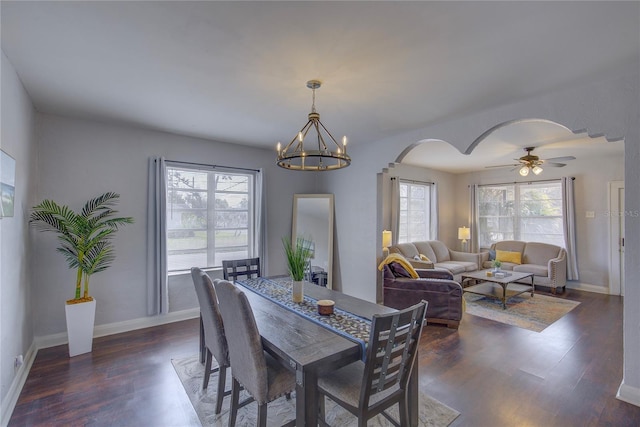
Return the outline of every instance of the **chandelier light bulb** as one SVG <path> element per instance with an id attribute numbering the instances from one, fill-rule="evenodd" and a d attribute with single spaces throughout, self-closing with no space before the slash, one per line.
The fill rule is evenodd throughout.
<path id="1" fill-rule="evenodd" d="M 277 153 L 279 154 L 281 151 L 281 142 L 278 142 L 277 145 Z"/>
<path id="2" fill-rule="evenodd" d="M 523 166 L 519 171 L 519 174 L 524 177 L 525 175 L 526 177 L 529 173 L 529 168 L 527 166 Z"/>

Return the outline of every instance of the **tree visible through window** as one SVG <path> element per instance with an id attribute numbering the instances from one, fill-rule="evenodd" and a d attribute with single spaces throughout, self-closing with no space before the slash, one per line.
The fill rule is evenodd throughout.
<path id="1" fill-rule="evenodd" d="M 430 184 L 415 183 L 406 181 L 400 181 L 399 186 L 400 199 L 398 239 L 399 243 L 415 241 L 420 241 L 431 240 L 430 230 L 431 228 L 431 192 L 432 189 Z"/>
<path id="2" fill-rule="evenodd" d="M 206 170 L 167 166 L 167 257 L 168 271 L 187 270 L 194 266 L 203 268 L 220 266 L 223 259 L 229 260 L 254 257 L 253 251 L 255 235 L 254 225 L 254 197 L 255 177 L 253 173 L 239 172 L 228 170 Z"/>
<path id="3" fill-rule="evenodd" d="M 549 243 L 564 247 L 562 190 L 560 181 L 551 182 L 525 183 L 480 186 L 478 190 L 478 226 L 480 247 L 489 247 L 492 243 L 503 240 L 517 240 Z"/>

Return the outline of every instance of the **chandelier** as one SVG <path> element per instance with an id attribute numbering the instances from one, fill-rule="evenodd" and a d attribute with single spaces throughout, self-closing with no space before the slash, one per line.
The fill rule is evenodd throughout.
<path id="1" fill-rule="evenodd" d="M 280 141 L 277 145 L 277 165 L 286 169 L 306 171 L 322 171 L 340 169 L 350 165 L 351 160 L 346 151 L 347 139 L 345 135 L 342 139 L 342 143 L 338 142 L 321 122 L 320 117 L 315 108 L 315 91 L 321 86 L 321 82 L 317 80 L 311 80 L 305 85 L 313 91 L 312 106 L 311 111 L 308 115 L 308 121 L 288 145 L 282 149 Z M 303 146 L 307 141 L 307 149 Z M 308 135 L 313 128 L 314 132 Z"/>

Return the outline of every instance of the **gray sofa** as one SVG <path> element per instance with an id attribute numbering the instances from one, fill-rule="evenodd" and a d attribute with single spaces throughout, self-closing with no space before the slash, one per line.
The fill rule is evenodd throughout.
<path id="1" fill-rule="evenodd" d="M 551 288 L 551 292 L 555 294 L 558 287 L 564 289 L 566 285 L 566 271 L 567 267 L 566 258 L 566 252 L 564 248 L 554 245 L 537 242 L 511 241 L 503 241 L 492 244 L 490 251 L 502 250 L 500 251 L 520 252 L 522 264 L 517 264 L 506 262 L 502 262 L 501 269 L 534 274 L 534 284 Z M 491 268 L 492 262 L 490 259 L 491 254 L 488 250 L 480 253 L 483 268 Z"/>
<path id="2" fill-rule="evenodd" d="M 462 273 L 473 271 L 480 269 L 481 263 L 481 254 L 477 253 L 470 253 L 455 251 L 450 249 L 441 241 L 433 240 L 435 241 L 421 241 L 406 243 L 399 243 L 389 248 L 390 253 L 398 253 L 403 255 L 412 265 L 415 269 L 434 268 L 447 270 L 454 276 L 454 280 L 459 282 Z M 431 262 L 427 262 L 415 259 L 422 254 L 427 257 Z"/>

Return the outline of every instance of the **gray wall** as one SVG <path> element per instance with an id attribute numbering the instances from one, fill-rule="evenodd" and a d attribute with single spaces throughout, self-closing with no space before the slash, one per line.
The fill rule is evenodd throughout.
<path id="1" fill-rule="evenodd" d="M 323 191 L 335 193 L 336 226 L 338 238 L 336 244 L 337 264 L 334 279 L 344 292 L 375 301 L 379 279 L 375 264 L 381 253 L 381 232 L 383 228 L 382 203 L 378 198 L 380 172 L 410 145 L 428 139 L 440 139 L 448 142 L 464 153 L 475 139 L 497 124 L 520 118 L 533 118 L 548 119 L 564 125 L 574 130 L 587 129 L 592 133 L 601 133 L 612 139 L 625 137 L 625 180 L 628 185 L 625 189 L 626 207 L 628 211 L 640 212 L 639 161 L 640 130 L 639 115 L 639 93 L 640 67 L 637 59 L 625 64 L 619 64 L 604 74 L 555 92 L 424 128 L 376 141 L 351 141 L 350 150 L 353 161 L 351 167 L 324 176 Z M 640 276 L 640 221 L 637 217 L 629 217 L 626 222 L 625 321 L 625 387 L 620 392 L 633 395 L 640 404 L 640 338 L 637 326 L 640 322 L 640 311 L 634 308 L 640 304 L 640 287 L 635 279 Z"/>
<path id="2" fill-rule="evenodd" d="M 2 149 L 16 160 L 16 185 L 14 217 L 0 219 L 0 240 L 1 244 L 0 271 L 0 402 L 3 410 L 5 409 L 7 393 L 14 379 L 14 360 L 17 355 L 25 355 L 33 340 L 33 331 L 31 319 L 32 302 L 29 272 L 33 265 L 30 261 L 30 248 L 28 236 L 28 210 L 34 200 L 36 178 L 35 174 L 36 112 L 13 67 L 2 51 L 1 58 L 1 135 L 0 144 Z"/>
<path id="3" fill-rule="evenodd" d="M 117 257 L 111 269 L 93 276 L 91 294 L 97 299 L 96 326 L 146 317 L 146 241 L 147 163 L 150 156 L 164 156 L 169 160 L 194 162 L 259 169 L 263 167 L 267 201 L 267 257 L 264 262 L 266 274 L 285 274 L 286 269 L 280 236 L 289 236 L 291 232 L 292 202 L 294 193 L 314 192 L 315 174 L 300 174 L 292 181 L 291 172 L 275 167 L 273 151 L 197 139 L 165 133 L 47 115 L 41 115 L 38 170 L 40 186 L 37 199 L 51 198 L 79 209 L 86 200 L 107 191 L 114 191 L 121 194 L 119 210 L 122 215 L 134 216 L 136 223 L 125 227 L 115 239 Z M 34 232 L 35 245 L 33 264 L 38 266 L 33 276 L 35 335 L 40 336 L 63 332 L 65 328 L 63 303 L 73 296 L 74 276 L 55 249 L 56 242 L 54 236 Z M 171 281 L 183 296 L 176 302 L 180 305 L 196 307 L 190 278 L 172 276 Z"/>

